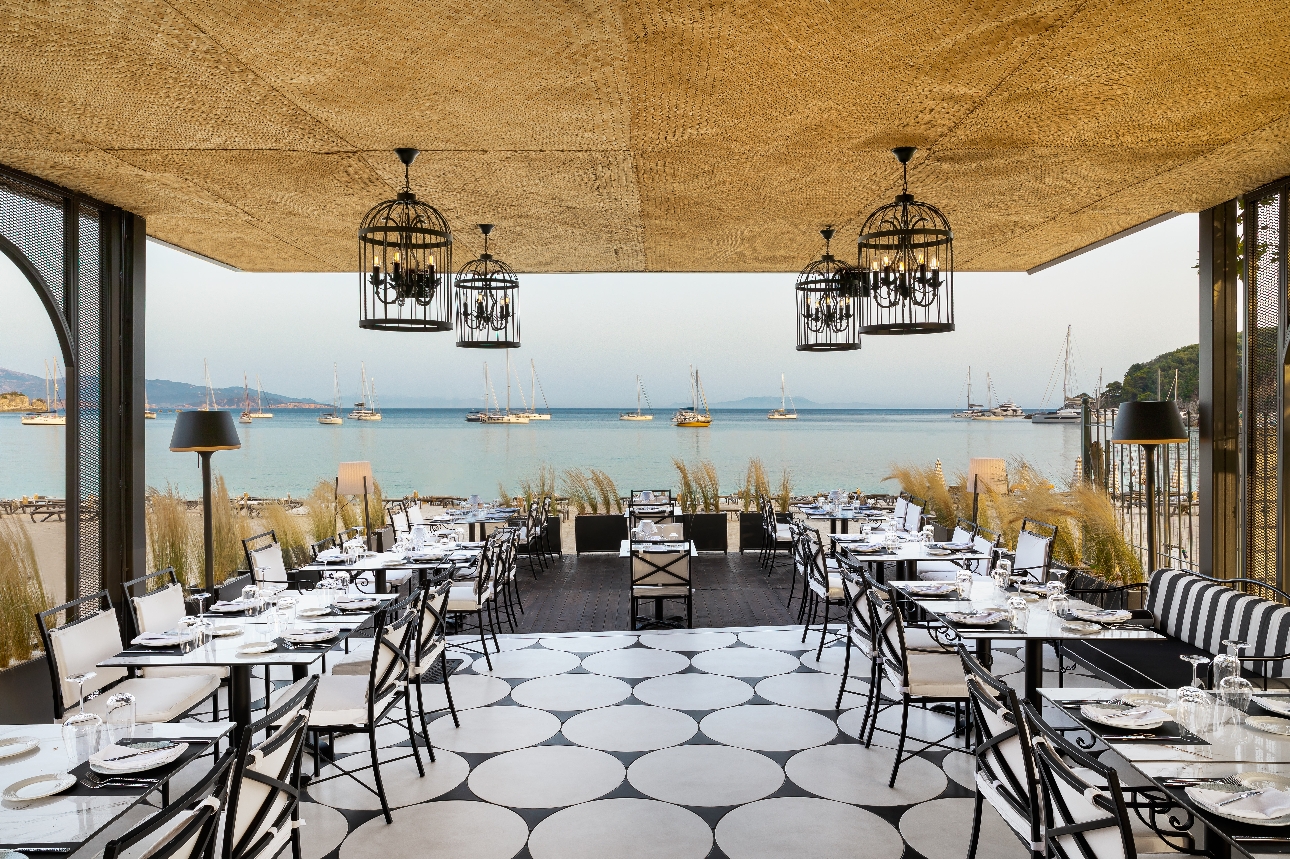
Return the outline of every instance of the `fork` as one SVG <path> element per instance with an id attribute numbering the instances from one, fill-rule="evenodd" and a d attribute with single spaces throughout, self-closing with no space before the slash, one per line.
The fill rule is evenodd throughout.
<path id="1" fill-rule="evenodd" d="M 1216 803 L 1216 807 L 1221 807 L 1238 801 L 1244 799 L 1259 795 L 1265 792 L 1265 789 L 1255 789 L 1241 792 Z"/>
<path id="2" fill-rule="evenodd" d="M 1180 777 L 1166 778 L 1161 780 L 1163 784 L 1173 786 L 1193 786 L 1203 784 L 1217 784 L 1226 786 L 1243 787 L 1245 784 L 1234 776 L 1218 778 L 1188 777 Z"/>

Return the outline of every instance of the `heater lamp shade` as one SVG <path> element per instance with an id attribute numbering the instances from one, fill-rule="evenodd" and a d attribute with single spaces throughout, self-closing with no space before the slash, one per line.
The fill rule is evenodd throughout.
<path id="1" fill-rule="evenodd" d="M 223 410 L 200 411 L 180 411 L 176 417 L 175 425 L 170 443 L 170 450 L 174 452 L 207 452 L 240 449 L 240 441 L 231 414 Z"/>
<path id="2" fill-rule="evenodd" d="M 1112 442 L 1128 444 L 1161 444 L 1180 443 L 1189 440 L 1176 401 L 1133 401 L 1120 404 L 1116 420 Z"/>
<path id="3" fill-rule="evenodd" d="M 355 461 L 339 463 L 337 486 L 336 491 L 338 495 L 360 495 L 372 491 L 374 482 L 372 470 L 370 461 Z"/>

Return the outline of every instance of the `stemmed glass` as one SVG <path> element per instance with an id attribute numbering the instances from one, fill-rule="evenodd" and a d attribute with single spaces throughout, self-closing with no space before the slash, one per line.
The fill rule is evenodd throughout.
<path id="1" fill-rule="evenodd" d="M 66 680 L 77 685 L 79 705 L 79 711 L 63 720 L 62 733 L 65 751 L 70 764 L 69 769 L 74 768 L 86 760 L 96 751 L 100 728 L 104 721 L 96 714 L 84 712 L 84 683 L 98 675 L 91 671 L 69 675 Z"/>
<path id="2" fill-rule="evenodd" d="M 1200 689 L 1204 689 L 1204 685 L 1199 676 L 1199 669 L 1200 665 L 1207 664 L 1211 662 L 1210 658 L 1194 654 L 1185 654 L 1180 656 L 1181 660 L 1191 663 L 1192 667 L 1192 679 L 1191 686 Z"/>
<path id="3" fill-rule="evenodd" d="M 1219 683 L 1219 693 L 1224 706 L 1229 708 L 1233 723 L 1238 725 L 1243 723 L 1246 710 L 1250 703 L 1254 689 L 1252 684 L 1244 678 L 1236 675 L 1224 677 Z M 1224 712 L 1224 721 L 1230 713 Z"/>
<path id="4" fill-rule="evenodd" d="M 1245 642 L 1234 640 L 1224 640 L 1223 643 L 1228 649 L 1226 653 L 1217 656 L 1212 660 L 1211 675 L 1211 688 L 1218 690 L 1221 686 L 1223 680 L 1229 677 L 1240 677 L 1240 661 L 1239 656 L 1240 650 L 1248 646 Z"/>
<path id="5" fill-rule="evenodd" d="M 1210 729 L 1213 719 L 1213 704 L 1209 695 L 1197 685 L 1181 687 L 1177 693 L 1177 720 L 1182 727 L 1195 735 Z"/>

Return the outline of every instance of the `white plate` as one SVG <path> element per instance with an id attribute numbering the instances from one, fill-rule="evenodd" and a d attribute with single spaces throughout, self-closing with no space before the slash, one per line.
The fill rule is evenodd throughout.
<path id="1" fill-rule="evenodd" d="M 66 773 L 56 773 L 35 776 L 20 780 L 8 786 L 0 797 L 7 801 L 29 801 L 52 796 L 68 789 L 76 784 L 76 777 Z"/>
<path id="2" fill-rule="evenodd" d="M 952 593 L 957 591 L 957 584 L 949 582 L 930 582 L 926 583 L 912 583 L 906 587 L 911 594 L 918 595 L 942 595 Z"/>
<path id="3" fill-rule="evenodd" d="M 16 736 L 14 737 L 0 738 L 0 759 L 18 756 L 38 747 L 39 739 L 29 736 Z"/>
<path id="4" fill-rule="evenodd" d="M 236 626 L 226 625 L 224 626 L 214 626 L 210 629 L 210 633 L 213 637 L 220 638 L 230 638 L 242 635 L 244 632 L 243 628 Z"/>
<path id="5" fill-rule="evenodd" d="M 940 547 L 926 546 L 926 553 L 930 556 L 945 556 L 952 555 L 954 551 Z"/>
<path id="6" fill-rule="evenodd" d="M 1288 716 L 1290 716 L 1290 696 L 1261 696 L 1255 695 L 1253 700 L 1266 710 Z"/>
<path id="7" fill-rule="evenodd" d="M 1252 728 L 1267 733 L 1284 736 L 1290 736 L 1290 720 L 1282 718 L 1269 716 L 1248 716 L 1245 723 Z"/>
<path id="8" fill-rule="evenodd" d="M 276 649 L 277 645 L 271 641 L 266 642 L 247 642 L 239 646 L 236 652 L 240 655 L 256 655 L 271 652 Z"/>
<path id="9" fill-rule="evenodd" d="M 368 600 L 361 600 L 339 601 L 335 604 L 335 608 L 344 611 L 359 611 L 377 608 L 380 604 L 379 600 L 366 599 Z"/>
<path id="10" fill-rule="evenodd" d="M 1120 730 L 1140 732 L 1152 731 L 1171 720 L 1167 713 L 1160 720 L 1127 724 L 1112 719 L 1122 711 L 1109 707 L 1100 707 L 1096 705 L 1083 705 L 1080 709 L 1081 715 L 1088 720 Z M 1115 738 L 1108 735 L 1107 740 L 1114 743 Z"/>
<path id="11" fill-rule="evenodd" d="M 959 625 L 980 627 L 991 626 L 1004 620 L 1009 616 L 1005 611 L 988 610 L 982 613 L 947 612 L 944 616 L 954 623 Z"/>
<path id="12" fill-rule="evenodd" d="M 136 646 L 160 648 L 169 648 L 178 646 L 191 640 L 193 636 L 190 634 L 186 635 L 168 636 L 160 638 L 152 637 L 147 638 L 139 637 L 133 640 L 131 644 Z"/>
<path id="13" fill-rule="evenodd" d="M 1118 696 L 1119 700 L 1125 703 L 1136 706 L 1154 706 L 1169 713 L 1173 709 L 1174 705 L 1168 696 L 1154 693 L 1129 693 Z"/>
<path id="14" fill-rule="evenodd" d="M 338 632 L 334 629 L 313 628 L 306 630 L 301 630 L 287 633 L 283 636 L 284 640 L 294 644 L 313 644 L 325 642 L 337 637 Z"/>
<path id="15" fill-rule="evenodd" d="M 1080 621 L 1067 621 L 1062 624 L 1061 630 L 1076 634 L 1083 635 L 1094 634 L 1102 631 L 1104 628 L 1096 624 Z"/>
<path id="16" fill-rule="evenodd" d="M 1120 624 L 1132 619 L 1132 615 L 1129 611 L 1117 610 L 1099 610 L 1071 609 L 1072 615 L 1083 620 L 1107 624 Z"/>
<path id="17" fill-rule="evenodd" d="M 311 607 L 297 610 L 297 616 L 303 618 L 315 618 L 330 615 L 331 608 Z"/>
<path id="18" fill-rule="evenodd" d="M 89 763 L 89 767 L 93 772 L 110 776 L 144 772 L 164 766 L 177 760 L 188 747 L 187 743 L 177 742 L 174 746 L 152 752 L 141 753 L 138 757 L 147 759 L 137 764 L 133 762 L 133 758 L 127 758 L 120 761 L 120 766 L 110 767 L 95 763 L 92 757 Z"/>
<path id="19" fill-rule="evenodd" d="M 215 613 L 231 614 L 242 613 L 248 608 L 248 605 L 238 605 L 234 605 L 222 606 L 212 605 L 208 610 Z"/>
<path id="20" fill-rule="evenodd" d="M 1290 825 L 1290 814 L 1275 818 L 1256 818 L 1243 815 L 1230 811 L 1230 806 L 1217 806 L 1203 800 L 1194 793 L 1197 786 L 1190 786 L 1185 789 L 1188 795 L 1199 807 L 1212 814 L 1232 820 L 1254 825 L 1271 826 L 1285 826 Z M 1203 785 L 1202 789 L 1237 793 L 1244 789 L 1233 786 L 1215 785 Z M 1266 774 L 1257 773 L 1244 773 L 1236 775 L 1238 779 L 1248 784 L 1247 779 L 1251 777 L 1266 777 L 1262 779 L 1267 783 Z M 1284 785 L 1270 785 L 1284 790 Z"/>

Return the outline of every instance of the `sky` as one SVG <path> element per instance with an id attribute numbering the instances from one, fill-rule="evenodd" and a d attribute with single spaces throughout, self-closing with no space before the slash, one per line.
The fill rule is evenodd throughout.
<path id="1" fill-rule="evenodd" d="M 1040 408 L 1055 367 L 1060 398 L 1060 357 L 1067 326 L 1072 326 L 1078 387 L 1092 391 L 1100 372 L 1106 381 L 1120 379 L 1129 365 L 1198 341 L 1197 215 L 1180 216 L 1032 276 L 1021 273 L 964 273 L 956 276 L 956 331 L 947 334 L 864 337 L 860 351 L 840 353 L 795 352 L 793 274 L 521 274 L 522 347 L 510 353 L 527 386 L 531 358 L 551 407 L 634 407 L 636 374 L 641 374 L 653 405 L 663 408 L 689 399 L 688 367 L 698 365 L 709 403 L 752 396 L 777 396 L 782 372 L 791 395 L 821 403 L 857 403 L 884 408 L 942 408 L 962 405 L 970 365 L 975 399 L 981 402 L 987 372 L 1000 399 L 1012 398 L 1026 408 Z M 498 351 L 455 348 L 452 333 L 366 332 L 358 328 L 357 274 L 263 274 L 234 272 L 151 242 L 147 249 L 146 377 L 201 384 L 205 358 L 215 387 L 241 385 L 244 372 L 278 394 L 331 401 L 333 364 L 338 365 L 342 403 L 356 398 L 362 361 L 384 408 L 482 402 L 484 360 L 500 397 L 504 397 L 505 357 Z M 43 358 L 58 355 L 56 339 L 34 292 L 8 260 L 0 256 L 0 305 L 6 308 L 0 367 L 43 375 Z"/>

